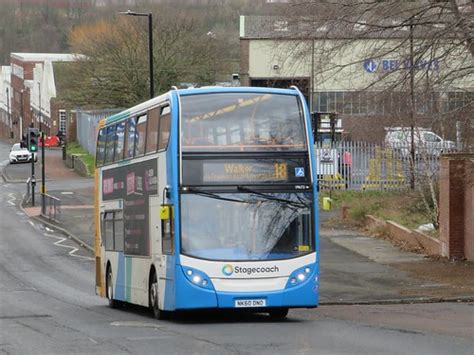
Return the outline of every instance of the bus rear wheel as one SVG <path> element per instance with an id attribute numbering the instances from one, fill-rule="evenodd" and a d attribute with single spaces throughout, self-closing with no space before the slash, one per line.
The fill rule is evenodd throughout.
<path id="1" fill-rule="evenodd" d="M 151 309 L 152 309 L 154 317 L 159 320 L 169 319 L 169 312 L 161 310 L 159 307 L 158 294 L 158 284 L 156 274 L 154 272 L 149 287 L 149 304 Z"/>
<path id="2" fill-rule="evenodd" d="M 277 308 L 269 311 L 269 316 L 273 319 L 283 319 L 287 317 L 289 310 L 288 308 Z"/>
<path id="3" fill-rule="evenodd" d="M 123 304 L 122 302 L 114 299 L 113 289 L 114 291 L 113 283 L 113 279 L 111 267 L 109 267 L 107 271 L 106 287 L 109 306 L 109 307 L 114 308 L 120 308 Z"/>

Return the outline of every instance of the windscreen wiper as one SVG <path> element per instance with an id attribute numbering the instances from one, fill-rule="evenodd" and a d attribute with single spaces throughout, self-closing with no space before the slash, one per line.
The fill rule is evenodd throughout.
<path id="1" fill-rule="evenodd" d="M 218 194 L 206 191 L 204 191 L 198 188 L 192 187 L 185 187 L 184 186 L 183 191 L 192 193 L 206 197 L 220 200 L 233 202 L 244 203 L 250 203 L 247 201 L 236 199 L 223 197 Z"/>
<path id="2" fill-rule="evenodd" d="M 238 184 L 237 188 L 238 190 L 248 192 L 265 198 L 265 199 L 283 203 L 297 208 L 309 208 L 309 205 L 302 202 L 298 202 L 290 200 L 277 197 L 263 193 L 254 190 L 244 186 Z"/>

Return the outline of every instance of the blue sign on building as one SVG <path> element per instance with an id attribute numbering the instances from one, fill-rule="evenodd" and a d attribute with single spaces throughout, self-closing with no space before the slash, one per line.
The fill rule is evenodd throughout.
<path id="1" fill-rule="evenodd" d="M 397 70 L 402 69 L 409 69 L 413 68 L 416 70 L 425 70 L 438 71 L 440 66 L 438 59 L 430 60 L 420 59 L 413 62 L 410 60 L 383 59 L 377 61 L 373 59 L 366 59 L 363 63 L 364 69 L 369 73 L 374 73 L 378 71 L 384 72 L 388 72 Z"/>
<path id="2" fill-rule="evenodd" d="M 365 59 L 363 65 L 364 67 L 367 72 L 372 73 L 376 72 L 377 68 L 378 68 L 378 64 L 375 60 L 371 59 Z"/>

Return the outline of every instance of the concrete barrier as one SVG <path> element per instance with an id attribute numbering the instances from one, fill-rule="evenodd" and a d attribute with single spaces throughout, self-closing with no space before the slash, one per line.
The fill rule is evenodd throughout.
<path id="1" fill-rule="evenodd" d="M 66 157 L 65 163 L 68 168 L 73 169 L 79 174 L 82 176 L 90 176 L 90 173 L 87 166 L 81 158 L 84 154 L 67 154 Z"/>
<path id="2" fill-rule="evenodd" d="M 87 165 L 84 162 L 81 158 L 81 156 L 76 156 L 74 159 L 74 170 L 80 174 L 82 176 L 90 176 Z"/>
<path id="3" fill-rule="evenodd" d="M 426 255 L 435 256 L 441 256 L 441 241 L 438 239 L 430 236 L 418 231 L 411 230 L 393 221 L 387 221 L 378 218 L 372 215 L 366 215 L 366 224 L 368 228 L 375 229 L 381 228 L 385 230 L 387 236 L 393 241 L 407 246 L 414 249 L 419 250 Z"/>

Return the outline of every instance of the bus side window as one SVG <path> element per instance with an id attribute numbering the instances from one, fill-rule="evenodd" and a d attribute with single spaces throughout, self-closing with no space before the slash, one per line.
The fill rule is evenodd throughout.
<path id="1" fill-rule="evenodd" d="M 166 106 L 162 108 L 162 110 L 160 119 L 159 132 L 159 144 L 158 148 L 161 152 L 161 150 L 166 150 L 168 144 L 170 133 L 171 122 L 170 107 Z"/>
<path id="2" fill-rule="evenodd" d="M 153 108 L 148 113 L 148 125 L 147 130 L 146 149 L 146 153 L 156 152 L 157 148 L 158 141 L 159 119 L 159 108 Z"/>
<path id="3" fill-rule="evenodd" d="M 106 130 L 107 129 L 103 128 L 99 130 L 98 137 L 96 152 L 96 166 L 98 167 L 103 165 L 104 161 L 105 150 L 106 134 Z"/>
<path id="4" fill-rule="evenodd" d="M 111 212 L 105 212 L 103 215 L 103 225 L 102 232 L 103 237 L 102 239 L 104 243 L 106 251 L 107 250 L 113 250 L 115 249 L 114 242 L 114 222 L 113 220 L 114 212 L 110 211 Z"/>
<path id="5" fill-rule="evenodd" d="M 147 115 L 143 115 L 139 117 L 138 117 L 137 121 L 136 130 L 135 151 L 135 156 L 139 156 L 144 154 L 145 152 L 146 137 L 147 125 Z"/>
<path id="6" fill-rule="evenodd" d="M 107 128 L 106 143 L 105 148 L 106 146 L 105 153 L 105 162 L 103 163 L 107 164 L 113 162 L 115 146 L 116 139 L 115 130 L 115 124 L 114 126 L 110 126 Z"/>
<path id="7" fill-rule="evenodd" d="M 135 119 L 131 116 L 128 120 L 128 125 L 126 140 L 127 140 L 125 156 L 125 158 L 133 158 L 134 154 L 135 147 L 136 131 L 136 126 Z"/>
<path id="8" fill-rule="evenodd" d="M 124 234 L 123 211 L 108 211 L 102 214 L 102 238 L 106 250 L 115 251 L 123 251 L 124 245 Z"/>
<path id="9" fill-rule="evenodd" d="M 123 251 L 124 249 L 124 226 L 123 215 L 123 211 L 115 211 L 114 216 L 114 249 L 117 251 Z"/>
<path id="10" fill-rule="evenodd" d="M 120 161 L 123 159 L 124 148 L 125 140 L 125 132 L 126 122 L 124 121 L 120 122 L 117 126 L 116 133 L 117 140 L 115 150 L 114 160 L 115 162 Z"/>

